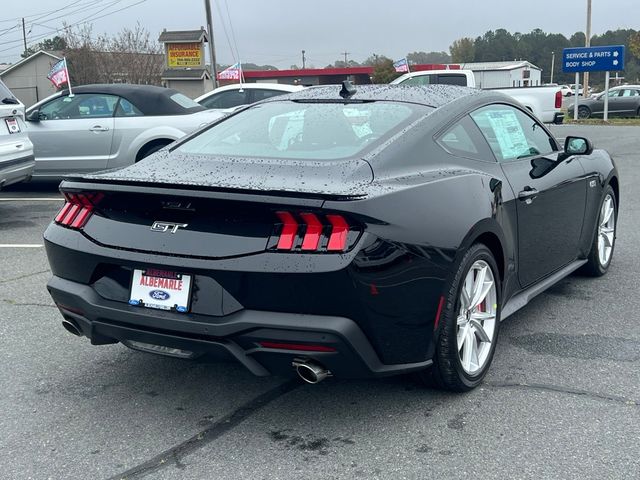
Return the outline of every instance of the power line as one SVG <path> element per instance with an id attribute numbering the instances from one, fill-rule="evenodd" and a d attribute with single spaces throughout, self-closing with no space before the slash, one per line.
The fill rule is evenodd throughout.
<path id="1" fill-rule="evenodd" d="M 133 7 L 146 2 L 148 0 L 139 0 L 139 1 L 108 13 L 95 17 L 90 16 L 82 19 L 74 23 L 66 25 L 65 28 L 69 28 L 80 25 L 88 23 L 91 21 L 96 20 L 112 15 L 119 12 Z M 50 33 L 44 33 L 46 34 L 39 35 L 30 39 L 32 44 L 36 40 L 46 37 L 50 35 Z M 117 0 L 108 6 L 94 13 L 99 13 L 103 11 L 117 3 L 119 3 L 123 0 Z M 14 49 L 16 47 L 10 47 L 5 49 L 0 50 L 0 53 Z M 56 31 L 60 32 L 60 28 Z M 14 42 L 7 42 L 10 43 L 16 43 Z M 91 20 L 86 19 L 91 18 Z"/>
<path id="2" fill-rule="evenodd" d="M 220 7 L 219 2 L 214 2 L 218 11 L 220 17 L 220 21 L 222 25 L 223 31 L 227 40 L 227 42 L 233 58 L 237 63 L 239 60 L 236 50 L 235 53 L 226 27 L 225 20 Z M 210 32 L 211 37 L 214 32 Z M 208 1 L 210 0 L 205 0 Z"/>
<path id="3" fill-rule="evenodd" d="M 240 61 L 240 56 L 237 43 L 235 34 L 232 21 L 230 15 L 228 4 L 227 0 L 224 0 L 224 2 L 231 31 L 232 37 L 234 44 L 236 52 L 238 54 L 238 58 Z"/>
<path id="4" fill-rule="evenodd" d="M 101 7 L 101 5 L 96 5 L 96 3 L 101 3 L 103 0 L 93 0 L 91 4 L 86 4 L 76 9 L 66 13 L 53 18 L 47 19 L 46 22 L 50 22 L 62 18 L 68 18 L 68 17 L 79 13 L 88 11 L 97 8 Z M 123 0 L 112 0 L 107 6 L 93 13 L 99 13 L 112 6 L 122 1 Z M 15 39 L 2 42 L 0 42 L 0 45 L 3 45 L 21 41 L 21 39 Z M 35 21 L 31 21 L 30 25 L 35 24 Z M 47 26 L 42 24 L 37 24 L 41 26 Z"/>
<path id="5" fill-rule="evenodd" d="M 25 15 L 24 18 L 28 19 L 42 15 L 47 16 L 48 14 L 55 13 L 75 4 L 79 3 L 82 0 L 77 0 L 69 4 L 65 5 L 67 6 L 62 7 L 52 10 L 44 12 L 41 12 L 29 15 Z M 18 21 L 22 19 L 23 17 L 13 17 L 15 18 L 0 20 L 0 23 L 6 23 Z M 90 3 L 95 3 L 101 1 L 103 0 L 90 0 Z"/>

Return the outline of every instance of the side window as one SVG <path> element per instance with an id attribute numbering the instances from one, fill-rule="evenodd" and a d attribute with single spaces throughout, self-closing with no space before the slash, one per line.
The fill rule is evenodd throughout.
<path id="1" fill-rule="evenodd" d="M 252 102 L 256 102 L 276 96 L 278 96 L 288 93 L 284 91 L 275 90 L 261 89 L 251 89 L 253 96 Z"/>
<path id="2" fill-rule="evenodd" d="M 231 91 L 226 91 L 215 94 L 205 99 L 200 102 L 204 107 L 212 109 L 223 109 L 236 107 L 248 103 L 247 90 L 240 91 L 238 90 L 229 90 Z"/>
<path id="3" fill-rule="evenodd" d="M 544 155 L 552 153 L 556 149 L 554 140 L 546 132 L 539 122 L 516 108 L 510 106 L 497 104 L 481 108 L 470 114 L 489 144 L 498 161 L 511 161 L 527 157 Z"/>
<path id="4" fill-rule="evenodd" d="M 621 90 L 610 90 L 608 93 L 608 97 L 612 98 L 620 96 L 621 92 Z"/>
<path id="5" fill-rule="evenodd" d="M 637 91 L 636 90 L 624 89 L 621 96 L 624 97 L 636 96 L 637 95 Z"/>
<path id="6" fill-rule="evenodd" d="M 109 117 L 113 116 L 116 105 L 118 100 L 118 96 L 97 94 L 74 94 L 76 95 L 59 97 L 44 105 L 39 108 L 41 120 L 76 119 Z"/>
<path id="7" fill-rule="evenodd" d="M 439 74 L 437 82 L 439 84 L 455 85 L 462 86 L 467 86 L 467 77 L 463 74 Z"/>
<path id="8" fill-rule="evenodd" d="M 143 116 L 143 114 L 137 107 L 127 100 L 123 98 L 120 98 L 120 101 L 116 110 L 116 117 L 126 117 L 139 116 Z"/>
<path id="9" fill-rule="evenodd" d="M 447 151 L 454 155 L 474 159 L 489 161 L 495 161 L 492 154 L 473 121 L 467 115 L 438 137 L 436 141 Z"/>
<path id="10" fill-rule="evenodd" d="M 401 85 L 413 86 L 417 86 L 430 85 L 431 83 L 431 75 L 419 75 L 417 76 L 411 77 L 402 82 Z"/>

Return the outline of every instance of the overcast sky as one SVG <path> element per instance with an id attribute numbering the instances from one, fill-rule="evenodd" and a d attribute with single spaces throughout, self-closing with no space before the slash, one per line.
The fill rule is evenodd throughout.
<path id="1" fill-rule="evenodd" d="M 568 36 L 585 29 L 587 0 L 444 0 L 325 0 L 312 2 L 301 0 L 212 0 L 216 50 L 219 63 L 233 63 L 234 58 L 230 44 L 234 45 L 229 16 L 242 61 L 287 68 L 293 64 L 301 65 L 301 49 L 306 50 L 307 66 L 323 67 L 345 57 L 341 52 L 348 51 L 350 59 L 360 61 L 375 52 L 397 59 L 412 51 L 446 51 L 455 39 L 465 36 L 475 37 L 489 30 L 504 28 L 512 32 L 528 32 L 536 28 Z M 93 22 L 95 33 L 113 33 L 124 27 L 131 27 L 139 20 L 155 37 L 164 27 L 169 30 L 192 29 L 205 25 L 204 0 L 28 0 L 2 0 L 0 23 L 0 62 L 16 62 L 23 47 L 21 17 L 26 17 L 28 45 L 55 34 L 65 20 L 69 23 Z M 599 34 L 611 29 L 624 28 L 640 29 L 640 0 L 593 0 L 592 33 Z"/>

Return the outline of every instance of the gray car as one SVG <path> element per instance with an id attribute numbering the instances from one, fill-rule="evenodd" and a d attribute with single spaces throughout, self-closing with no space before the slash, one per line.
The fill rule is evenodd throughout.
<path id="1" fill-rule="evenodd" d="M 626 85 L 611 88 L 608 93 L 609 101 L 609 115 L 614 116 L 631 117 L 640 116 L 640 85 Z M 594 96 L 583 100 L 579 100 L 578 105 L 578 117 L 584 119 L 592 117 L 602 117 L 604 113 L 604 103 L 606 92 Z M 568 114 L 570 118 L 574 116 L 574 103 L 568 107 Z"/>
<path id="2" fill-rule="evenodd" d="M 24 113 L 24 106 L 18 99 L 14 97 L 10 90 L 0 80 L 0 188 L 29 179 L 33 173 L 34 163 L 33 146 L 29 138 L 23 117 Z"/>
<path id="3" fill-rule="evenodd" d="M 27 110 L 26 119 L 29 123 L 29 133 L 35 149 L 36 166 L 33 176 L 38 179 L 57 179 L 69 173 L 86 173 L 130 165 L 162 148 L 183 136 L 221 117 L 221 113 L 206 109 L 181 93 L 172 89 L 143 85 L 111 84 L 107 85 L 86 85 L 73 88 L 72 94 L 65 90 L 43 100 Z"/>

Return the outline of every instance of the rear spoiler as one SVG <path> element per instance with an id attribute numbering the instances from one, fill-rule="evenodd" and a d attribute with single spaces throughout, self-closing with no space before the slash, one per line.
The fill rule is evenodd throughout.
<path id="1" fill-rule="evenodd" d="M 179 197 L 194 197 L 211 199 L 230 200 L 263 203 L 272 203 L 313 207 L 321 207 L 325 201 L 345 201 L 361 199 L 367 197 L 365 193 L 344 195 L 298 192 L 266 190 L 244 190 L 227 188 L 180 185 L 181 186 L 159 186 L 155 184 L 140 182 L 130 182 L 122 183 L 112 182 L 81 181 L 71 179 L 63 180 L 60 186 L 60 191 L 67 192 L 97 191 L 104 192 L 133 193 Z"/>

